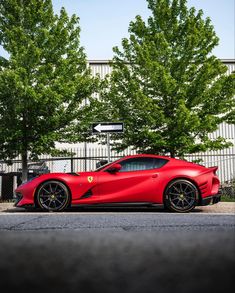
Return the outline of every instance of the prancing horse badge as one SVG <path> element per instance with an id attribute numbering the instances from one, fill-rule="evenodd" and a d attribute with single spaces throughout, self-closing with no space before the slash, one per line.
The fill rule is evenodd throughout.
<path id="1" fill-rule="evenodd" d="M 92 176 L 88 176 L 87 179 L 90 184 L 93 180 L 93 177 Z"/>

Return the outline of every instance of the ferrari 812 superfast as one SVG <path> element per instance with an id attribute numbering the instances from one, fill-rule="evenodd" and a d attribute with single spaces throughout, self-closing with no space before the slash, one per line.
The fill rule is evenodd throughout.
<path id="1" fill-rule="evenodd" d="M 102 165 L 94 171 L 88 172 L 66 173 L 51 173 L 40 175 L 21 185 L 15 191 L 16 207 L 33 207 L 42 209 L 48 211 L 62 211 L 71 206 L 145 206 L 154 207 L 159 206 L 175 212 L 189 212 L 196 206 L 212 204 L 216 203 L 220 201 L 219 187 L 220 183 L 216 173 L 217 167 L 211 167 L 207 168 L 201 165 L 181 160 L 163 156 L 143 154 L 141 155 L 127 156 L 112 162 Z"/>

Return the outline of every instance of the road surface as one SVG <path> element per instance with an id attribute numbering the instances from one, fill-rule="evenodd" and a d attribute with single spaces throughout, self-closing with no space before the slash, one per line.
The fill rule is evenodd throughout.
<path id="1" fill-rule="evenodd" d="M 199 211 L 188 214 L 176 214 L 160 211 L 117 209 L 78 210 L 61 213 L 24 212 L 23 210 L 11 209 L 6 212 L 0 213 L 0 270 L 1 286 L 5 292 L 16 292 L 20 290 L 24 292 L 69 292 L 135 293 L 176 292 L 184 293 L 197 292 L 233 292 L 234 287 L 235 243 L 235 219 L 233 213 L 206 213 Z"/>

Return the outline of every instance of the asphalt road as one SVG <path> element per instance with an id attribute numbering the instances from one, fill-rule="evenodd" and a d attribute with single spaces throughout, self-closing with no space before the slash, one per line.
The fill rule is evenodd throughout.
<path id="1" fill-rule="evenodd" d="M 218 214 L 214 213 L 208 214 L 198 213 L 182 214 L 166 213 L 161 211 L 155 212 L 144 212 L 140 209 L 138 212 L 118 210 L 113 211 L 111 210 L 107 211 L 101 209 L 101 210 L 90 212 L 83 211 L 83 212 L 47 213 L 40 212 L 24 213 L 20 212 L 8 213 L 4 213 L 0 214 L 0 231 L 6 230 L 11 231 L 38 231 L 69 230 L 97 232 L 103 231 L 109 232 L 132 231 L 136 232 L 141 231 L 157 232 L 162 231 L 214 231 L 218 233 L 222 231 L 229 232 L 233 232 L 235 227 L 235 219 L 233 214 Z"/>
<path id="2" fill-rule="evenodd" d="M 193 292 L 233 292 L 234 287 L 235 243 L 235 219 L 233 214 L 204 214 L 200 212 L 180 215 L 180 214 L 165 213 L 161 211 L 149 212 L 141 210 L 132 212 L 124 210 L 117 210 L 81 211 L 61 213 L 39 213 L 19 212 L 0 213 L 0 289 L 4 288 L 3 292 L 17 292 L 20 287 L 22 292 L 82 292 L 100 292 L 104 293 L 117 292 L 139 293 L 172 292 L 188 293 Z"/>

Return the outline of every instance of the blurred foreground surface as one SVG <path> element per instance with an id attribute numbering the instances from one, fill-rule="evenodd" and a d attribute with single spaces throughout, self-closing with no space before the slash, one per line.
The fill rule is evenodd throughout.
<path id="1" fill-rule="evenodd" d="M 30 292 L 35 293 L 56 292 L 68 292 L 135 293 L 178 292 L 182 293 L 199 292 L 233 292 L 235 273 L 235 228 L 234 215 L 193 214 L 179 215 L 163 213 L 135 213 L 102 212 L 90 213 L 65 213 L 59 214 L 49 213 L 8 213 L 0 215 L 0 276 L 2 292 Z"/>

